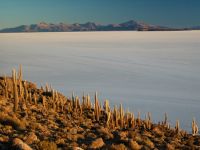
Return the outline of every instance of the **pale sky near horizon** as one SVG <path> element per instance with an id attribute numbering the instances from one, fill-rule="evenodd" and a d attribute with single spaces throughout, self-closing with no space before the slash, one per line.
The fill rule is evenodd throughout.
<path id="1" fill-rule="evenodd" d="M 104 24 L 113 23 L 119 23 L 124 22 L 129 20 L 133 20 L 145 22 L 151 24 L 167 26 L 172 27 L 185 27 L 196 26 L 200 25 L 200 0 L 123 0 L 58 0 L 0 0 L 0 28 L 13 27 L 24 24 L 30 24 L 42 22 L 53 23 L 76 23 L 95 22 Z"/>

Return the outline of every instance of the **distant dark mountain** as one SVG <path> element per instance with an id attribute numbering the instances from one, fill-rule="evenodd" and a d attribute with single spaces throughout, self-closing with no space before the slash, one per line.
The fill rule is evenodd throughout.
<path id="1" fill-rule="evenodd" d="M 0 32 L 4 33 L 11 32 L 64 32 L 83 31 L 162 31 L 181 30 L 185 30 L 183 29 L 178 29 L 165 27 L 161 26 L 151 25 L 144 23 L 139 22 L 132 20 L 130 20 L 130 21 L 118 24 L 110 24 L 106 25 L 98 24 L 92 22 L 88 22 L 84 24 L 74 23 L 76 24 L 66 24 L 62 23 L 58 24 L 50 24 L 43 22 L 42 22 L 38 24 L 27 25 L 23 25 L 16 27 L 12 28 L 8 28 L 0 30 Z M 200 27 L 198 27 L 199 28 L 200 30 Z"/>

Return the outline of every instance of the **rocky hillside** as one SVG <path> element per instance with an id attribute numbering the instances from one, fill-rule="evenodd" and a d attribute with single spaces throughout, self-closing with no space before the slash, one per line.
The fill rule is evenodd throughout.
<path id="1" fill-rule="evenodd" d="M 58 24 L 50 24 L 43 22 L 42 22 L 38 24 L 27 25 L 23 25 L 16 27 L 12 28 L 8 28 L 0 30 L 0 32 L 6 33 L 7 32 L 63 32 L 82 31 L 160 31 L 179 30 L 177 29 L 160 26 L 151 25 L 139 22 L 137 22 L 133 20 L 130 21 L 118 24 L 110 24 L 106 25 L 98 24 L 92 22 L 88 22 L 84 24 L 74 23 L 76 24 L 66 24 L 62 23 Z"/>
<path id="2" fill-rule="evenodd" d="M 23 80 L 21 66 L 18 73 L 14 70 L 12 72 L 12 77 L 6 76 L 0 78 L 0 150 L 14 149 L 21 150 L 30 150 L 34 149 L 39 150 L 62 150 L 73 149 L 75 150 L 88 149 L 130 150 L 129 149 L 135 150 L 144 149 L 142 150 L 155 149 L 167 149 L 171 150 L 176 149 L 200 149 L 200 137 L 198 134 L 198 127 L 194 119 L 192 123 L 192 135 L 180 129 L 178 120 L 175 127 L 170 127 L 166 113 L 164 120 L 157 124 L 152 122 L 150 113 L 147 114 L 145 120 L 140 119 L 140 113 L 136 116 L 132 113 L 124 110 L 121 104 L 118 108 L 116 105 L 113 109 L 109 106 L 109 102 L 107 99 L 102 106 L 96 93 L 94 97 L 94 103 L 89 95 L 83 95 L 81 99 L 73 94 L 71 97 L 66 97 L 49 86 L 39 88 L 33 83 Z"/>

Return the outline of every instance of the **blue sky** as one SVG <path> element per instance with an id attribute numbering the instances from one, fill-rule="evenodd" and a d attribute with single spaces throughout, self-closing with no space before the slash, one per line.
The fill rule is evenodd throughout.
<path id="1" fill-rule="evenodd" d="M 200 25 L 200 0 L 0 0 L 0 28 L 11 27 L 23 24 L 29 24 L 42 22 L 42 21 L 50 23 L 76 23 L 74 22 L 82 23 L 90 21 L 100 23 L 118 23 L 130 20 L 134 20 L 141 21 L 152 24 L 169 26 L 174 27 L 184 27 Z"/>

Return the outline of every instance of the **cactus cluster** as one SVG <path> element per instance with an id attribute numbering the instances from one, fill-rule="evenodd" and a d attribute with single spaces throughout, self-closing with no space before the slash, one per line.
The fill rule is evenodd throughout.
<path id="1" fill-rule="evenodd" d="M 102 109 L 101 104 L 98 98 L 97 92 L 95 93 L 94 100 L 94 104 L 92 104 L 89 94 L 85 95 L 83 92 L 82 103 L 78 96 L 75 96 L 74 91 L 71 98 L 67 98 L 59 93 L 55 90 L 47 83 L 44 89 L 42 86 L 41 89 L 37 91 L 30 88 L 30 83 L 24 80 L 23 81 L 22 67 L 20 64 L 18 75 L 15 69 L 12 70 L 12 78 L 8 79 L 5 75 L 3 79 L 5 98 L 12 98 L 13 102 L 13 109 L 15 113 L 21 109 L 26 110 L 30 105 L 36 105 L 36 106 L 40 105 L 44 108 L 45 112 L 52 110 L 56 112 L 70 113 L 73 115 L 81 115 L 87 111 L 92 112 L 93 118 L 96 122 L 103 121 L 105 122 L 105 126 L 109 128 L 122 128 L 120 129 L 128 128 L 132 128 L 139 127 L 149 130 L 153 129 L 153 125 L 151 113 L 147 113 L 145 116 L 145 120 L 142 120 L 140 112 L 139 111 L 137 117 L 135 117 L 134 113 L 129 112 L 129 110 L 125 111 L 121 103 L 119 107 L 115 106 L 112 110 L 107 99 L 104 102 L 103 108 Z M 192 124 L 192 133 L 194 136 L 198 134 L 198 126 L 194 118 Z M 164 116 L 164 120 L 162 123 L 167 129 L 171 129 L 168 120 L 167 112 Z M 178 133 L 181 131 L 180 126 L 179 120 L 177 120 L 174 130 Z M 9 92 L 9 87 L 8 80 L 12 80 L 12 92 Z"/>

